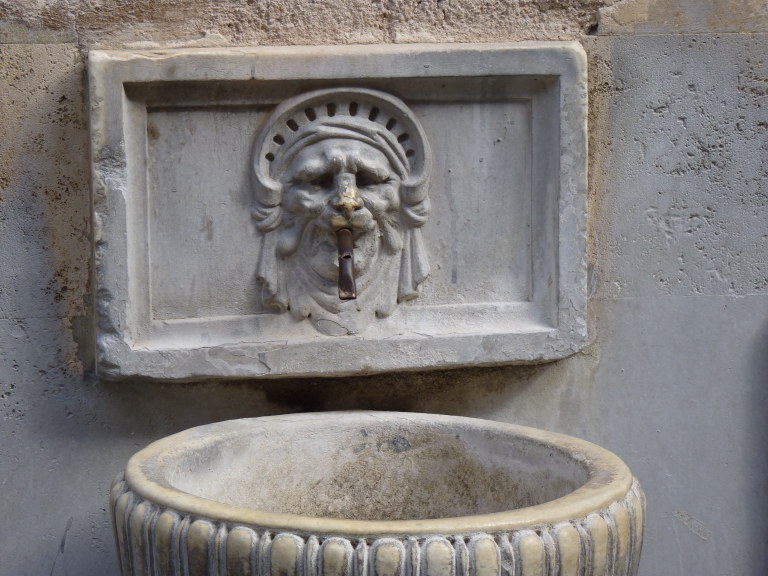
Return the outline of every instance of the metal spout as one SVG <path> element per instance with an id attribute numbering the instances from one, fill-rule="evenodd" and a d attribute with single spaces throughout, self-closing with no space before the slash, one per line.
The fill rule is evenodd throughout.
<path id="1" fill-rule="evenodd" d="M 347 228 L 340 228 L 336 232 L 338 251 L 338 266 L 339 270 L 338 281 L 338 292 L 340 300 L 349 300 L 356 299 L 356 289 L 354 273 L 353 239 L 351 229 Z"/>

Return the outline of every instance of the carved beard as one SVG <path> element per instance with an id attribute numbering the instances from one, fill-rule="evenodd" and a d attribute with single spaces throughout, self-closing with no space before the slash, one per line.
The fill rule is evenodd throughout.
<path id="1" fill-rule="evenodd" d="M 357 299 L 344 301 L 338 297 L 338 259 L 335 232 L 329 224 L 330 210 L 327 205 L 319 216 L 305 214 L 286 214 L 277 245 L 279 274 L 282 279 L 280 299 L 285 302 L 292 316 L 298 320 L 309 318 L 320 332 L 338 335 L 358 333 L 377 317 L 387 317 L 397 304 L 397 292 L 402 245 L 399 212 L 390 206 L 378 205 L 366 203 L 366 207 L 356 212 L 350 223 L 353 233 Z"/>

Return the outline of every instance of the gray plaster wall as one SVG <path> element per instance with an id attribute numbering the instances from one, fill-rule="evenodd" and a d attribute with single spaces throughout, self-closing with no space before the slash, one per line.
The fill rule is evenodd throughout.
<path id="1" fill-rule="evenodd" d="M 768 391 L 768 17 L 762 0 L 720 0 L 384 1 L 339 0 L 335 2 L 202 0 L 0 1 L 0 487 L 0 576 L 95 576 L 118 574 L 106 506 L 109 482 L 132 453 L 154 439 L 199 424 L 245 416 L 329 409 L 393 409 L 468 415 L 531 425 L 580 436 L 618 453 L 642 481 L 648 496 L 648 523 L 640 575 L 763 575 L 768 565 Z M 590 313 L 594 342 L 584 352 L 565 360 L 536 367 L 506 367 L 340 379 L 187 384 L 107 383 L 93 379 L 90 199 L 84 53 L 90 47 L 436 41 L 491 41 L 525 39 L 581 39 L 590 59 Z"/>

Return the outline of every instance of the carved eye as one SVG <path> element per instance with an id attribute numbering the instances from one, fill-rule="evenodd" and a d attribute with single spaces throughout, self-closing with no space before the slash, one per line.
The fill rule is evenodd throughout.
<path id="1" fill-rule="evenodd" d="M 356 174 L 356 183 L 359 188 L 363 188 L 372 186 L 376 186 L 389 181 L 389 177 L 383 176 L 383 177 L 372 172 L 362 171 Z"/>
<path id="2" fill-rule="evenodd" d="M 332 173 L 324 173 L 312 179 L 310 183 L 314 186 L 320 188 L 325 189 L 329 189 L 333 186 L 334 178 Z"/>

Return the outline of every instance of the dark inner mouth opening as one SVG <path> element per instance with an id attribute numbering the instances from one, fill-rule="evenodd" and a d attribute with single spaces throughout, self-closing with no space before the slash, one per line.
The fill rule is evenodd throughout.
<path id="1" fill-rule="evenodd" d="M 356 289 L 354 273 L 354 265 L 353 242 L 352 232 L 350 228 L 341 228 L 336 231 L 338 254 L 338 266 L 339 270 L 338 281 L 338 291 L 340 300 L 349 300 L 356 299 Z"/>

